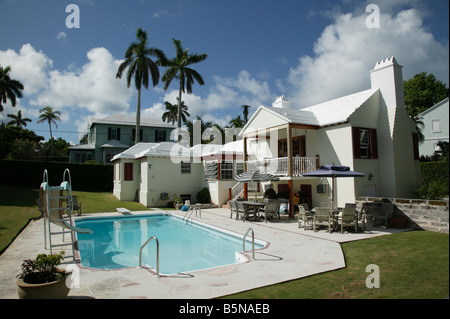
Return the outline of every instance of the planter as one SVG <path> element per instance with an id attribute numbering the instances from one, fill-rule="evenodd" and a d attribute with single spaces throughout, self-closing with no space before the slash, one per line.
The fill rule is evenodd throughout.
<path id="1" fill-rule="evenodd" d="M 391 226 L 395 228 L 401 228 L 399 229 L 405 228 L 406 222 L 407 222 L 407 218 L 405 217 L 392 217 L 391 220 Z"/>
<path id="2" fill-rule="evenodd" d="M 66 280 L 70 275 L 72 273 L 66 273 L 64 278 L 60 279 L 60 280 L 47 283 L 39 284 L 33 284 L 25 283 L 22 278 L 17 280 L 18 294 L 19 299 L 61 299 L 66 298 L 70 290 L 70 289 L 66 284 Z"/>

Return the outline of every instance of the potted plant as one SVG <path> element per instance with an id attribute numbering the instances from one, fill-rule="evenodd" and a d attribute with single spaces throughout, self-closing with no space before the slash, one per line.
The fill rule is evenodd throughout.
<path id="1" fill-rule="evenodd" d="M 182 203 L 182 199 L 176 194 L 173 195 L 174 203 L 174 208 L 178 210 L 180 210 L 183 204 Z"/>
<path id="2" fill-rule="evenodd" d="M 20 299 L 59 299 L 67 297 L 67 296 L 71 288 L 66 285 L 66 280 L 70 274 L 58 268 L 63 258 L 64 252 L 60 252 L 62 253 L 49 255 L 45 254 L 40 254 L 33 260 L 29 259 L 24 261 L 22 264 L 22 273 L 17 276 L 18 295 Z"/>
<path id="3" fill-rule="evenodd" d="M 391 222 L 391 226 L 395 228 L 405 228 L 406 224 L 406 223 L 408 219 L 405 214 L 397 209 L 395 209 L 392 215 Z"/>

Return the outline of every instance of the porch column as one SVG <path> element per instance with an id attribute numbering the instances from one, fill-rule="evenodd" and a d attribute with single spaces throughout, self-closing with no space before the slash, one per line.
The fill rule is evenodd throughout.
<path id="1" fill-rule="evenodd" d="M 293 154 L 292 135 L 292 131 L 291 126 L 292 125 L 288 124 L 287 131 L 287 139 L 288 155 L 287 153 L 288 161 L 288 176 L 291 177 L 293 176 Z"/>
<path id="2" fill-rule="evenodd" d="M 294 192 L 293 189 L 293 181 L 291 179 L 288 181 L 289 193 L 289 218 L 294 218 L 294 214 L 293 199 Z"/>
<path id="3" fill-rule="evenodd" d="M 243 141 L 244 145 L 243 146 L 244 155 L 243 153 L 244 167 L 244 172 L 248 171 L 247 170 L 247 161 L 248 157 L 247 152 L 247 137 L 244 136 Z"/>
<path id="4" fill-rule="evenodd" d="M 244 193 L 244 199 L 248 199 L 248 183 L 244 183 L 244 191 L 243 189 Z"/>

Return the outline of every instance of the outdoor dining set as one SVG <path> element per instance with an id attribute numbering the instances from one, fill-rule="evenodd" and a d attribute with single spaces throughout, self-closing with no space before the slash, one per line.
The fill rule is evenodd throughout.
<path id="1" fill-rule="evenodd" d="M 302 227 L 305 230 L 309 229 L 317 231 L 322 227 L 328 228 L 328 232 L 337 231 L 343 233 L 344 229 L 348 228 L 355 231 L 364 230 L 366 217 L 363 211 L 359 213 L 356 209 L 356 204 L 346 204 L 344 208 L 338 209 L 333 208 L 327 203 L 322 203 L 320 207 L 309 210 L 307 204 L 300 204 L 298 207 L 298 228 Z M 263 201 L 239 200 L 230 200 L 230 207 L 231 211 L 230 218 L 234 215 L 236 220 L 240 219 L 243 221 L 252 219 L 256 221 L 263 219 L 267 224 L 267 220 L 273 217 L 280 219 L 280 200 L 266 199 Z"/>

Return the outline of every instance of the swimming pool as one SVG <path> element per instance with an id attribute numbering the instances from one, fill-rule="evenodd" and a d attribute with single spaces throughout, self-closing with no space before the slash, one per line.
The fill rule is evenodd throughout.
<path id="1" fill-rule="evenodd" d="M 243 249 L 243 234 L 222 231 L 216 228 L 210 227 L 205 224 L 191 221 L 187 222 L 175 215 L 169 214 L 154 214 L 150 215 L 129 216 L 77 219 L 76 226 L 93 230 L 93 234 L 77 234 L 79 252 L 82 266 L 90 268 L 103 269 L 116 269 L 139 266 L 139 251 L 142 245 L 152 236 L 157 236 L 160 245 L 159 254 L 160 265 L 159 269 L 161 274 L 173 274 L 233 264 L 243 262 L 242 255 L 238 253 Z M 142 264 L 156 269 L 156 244 L 153 239 L 142 251 Z M 263 248 L 266 243 L 255 240 L 255 249 Z M 251 235 L 246 242 L 246 250 L 251 249 Z"/>

